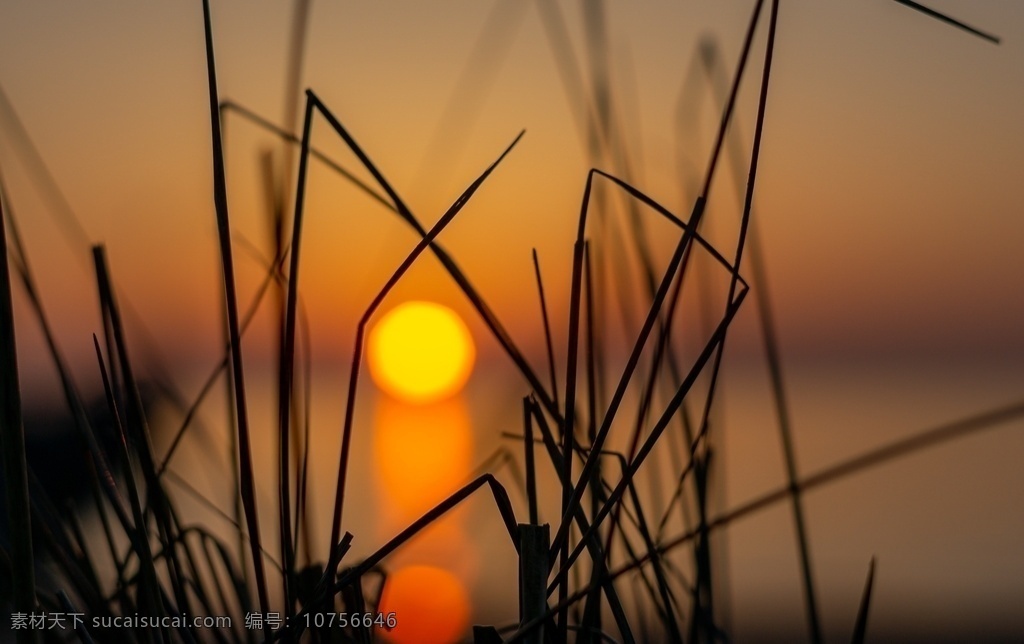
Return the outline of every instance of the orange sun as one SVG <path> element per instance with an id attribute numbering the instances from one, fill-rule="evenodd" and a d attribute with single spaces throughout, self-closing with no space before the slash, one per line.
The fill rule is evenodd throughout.
<path id="1" fill-rule="evenodd" d="M 436 303 L 421 301 L 411 301 L 402 304 L 388 312 L 374 327 L 369 337 L 368 360 L 371 375 L 378 387 L 399 400 L 410 403 L 422 404 L 447 398 L 460 390 L 470 375 L 475 357 L 475 348 L 469 331 L 462 319 L 452 310 Z"/>

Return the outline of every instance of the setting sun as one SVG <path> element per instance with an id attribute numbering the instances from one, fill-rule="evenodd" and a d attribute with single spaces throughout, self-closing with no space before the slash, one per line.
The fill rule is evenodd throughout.
<path id="1" fill-rule="evenodd" d="M 455 394 L 462 388 L 471 372 L 475 356 L 474 343 L 466 325 L 454 311 L 435 302 L 413 301 L 402 304 L 388 312 L 374 327 L 369 338 L 368 361 L 371 374 L 377 386 L 394 397 L 406 402 L 420 404 L 439 400 Z"/>

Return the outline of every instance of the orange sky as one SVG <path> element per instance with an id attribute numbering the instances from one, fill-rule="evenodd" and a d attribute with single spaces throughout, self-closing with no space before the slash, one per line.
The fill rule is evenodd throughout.
<path id="1" fill-rule="evenodd" d="M 1024 12 L 1016 2 L 934 5 L 1004 37 L 1000 47 L 982 42 L 888 1 L 862 3 L 787 3 L 783 6 L 756 202 L 784 348 L 796 354 L 947 354 L 1005 362 L 1024 348 L 1024 260 L 1018 250 L 1024 231 L 1019 173 L 1024 164 L 1024 87 L 1018 81 L 1024 60 Z M 558 337 L 564 333 L 572 238 L 588 165 L 535 6 L 524 11 L 502 62 L 490 68 L 486 92 L 465 94 L 477 109 L 457 115 L 448 136 L 455 154 L 431 142 L 492 7 L 491 3 L 314 3 L 303 78 L 354 134 L 424 222 L 431 222 L 523 127 L 526 138 L 441 238 L 523 344 L 539 348 L 538 316 L 529 251 L 539 249 Z M 68 3 L 46 1 L 5 7 L 0 14 L 0 82 L 93 242 L 106 242 L 117 283 L 171 356 L 204 364 L 219 341 L 220 279 L 216 253 L 200 4 Z M 662 2 L 626 8 L 608 3 L 614 84 L 640 174 L 635 183 L 678 212 L 688 212 L 678 161 L 681 148 L 692 167 L 703 168 L 710 145 L 714 108 L 706 93 L 696 98 L 698 117 L 682 145 L 674 114 L 699 36 L 715 37 L 730 75 L 751 2 Z M 407 227 L 318 166 L 311 172 L 302 284 L 318 348 L 330 357 L 347 352 L 358 313 L 417 239 Z M 86 246 L 68 243 L 25 170 L 5 113 L 0 160 L 47 301 L 69 353 L 89 365 L 88 334 L 98 328 Z M 214 14 L 221 93 L 280 123 L 290 8 L 285 2 L 215 3 Z M 231 214 L 235 231 L 267 251 L 257 156 L 274 141 L 229 115 L 226 123 Z M 467 314 L 468 306 L 429 257 L 392 297 L 434 297 Z M 711 237 L 731 255 L 736 222 L 735 190 L 725 169 L 712 195 Z M 236 256 L 245 301 L 261 276 L 259 266 L 241 249 Z M 354 166 L 322 118 L 314 126 L 315 142 Z M 744 136 L 751 135 L 756 85 L 748 81 L 738 115 Z M 583 42 L 577 6 L 563 8 L 580 61 Z M 28 329 L 21 336 L 29 356 L 41 346 Z"/>
<path id="2" fill-rule="evenodd" d="M 1024 5 L 1015 0 L 968 3 L 933 0 L 928 4 L 1003 37 L 996 47 L 886 0 L 859 2 L 783 2 L 756 196 L 778 331 L 787 367 L 803 357 L 829 366 L 794 373 L 793 408 L 802 465 L 808 472 L 904 433 L 1006 401 L 1024 377 L 1024 183 Z M 9 112 L 0 104 L 0 167 L 61 343 L 86 387 L 97 380 L 90 334 L 100 329 L 88 244 L 105 242 L 122 303 L 139 314 L 175 375 L 204 373 L 220 358 L 222 297 L 212 193 L 208 103 L 200 2 L 35 1 L 0 7 L 0 84 L 77 215 L 87 239 L 69 237 L 58 222 L 53 193 L 34 184 Z M 540 253 L 557 346 L 564 347 L 572 247 L 588 162 L 534 2 L 502 16 L 508 32 L 488 35 L 482 60 L 508 45 L 503 58 L 471 79 L 469 93 L 456 93 L 495 3 L 462 1 L 313 2 L 302 85 L 312 87 L 359 141 L 424 223 L 430 224 L 524 127 L 527 135 L 440 238 L 546 377 L 530 249 Z M 891 579 L 934 580 L 939 574 L 975 574 L 946 586 L 979 602 L 1019 586 L 1018 506 L 1019 468 L 996 457 L 1020 452 L 1005 436 L 974 456 L 942 451 L 918 473 L 898 468 L 818 498 L 814 540 L 825 569 L 849 569 L 848 588 L 859 592 L 865 561 L 886 538 L 851 538 L 862 530 L 889 531 L 904 549 L 887 560 L 928 572 L 921 578 L 895 568 Z M 607 4 L 614 98 L 637 172 L 635 184 L 681 215 L 687 213 L 711 144 L 717 111 L 705 82 L 679 96 L 701 38 L 715 41 L 730 76 L 753 0 L 660 0 Z M 341 407 L 341 382 L 359 314 L 418 238 L 396 218 L 315 163 L 309 177 L 301 288 L 310 318 L 318 366 L 330 372 L 317 403 Z M 283 118 L 286 56 L 292 2 L 213 2 L 220 93 L 280 123 Z M 521 394 L 484 327 L 432 257 L 425 255 L 382 306 L 381 313 L 408 299 L 435 299 L 463 314 L 478 344 L 478 375 L 500 360 L 492 379 L 470 379 L 467 410 L 454 406 L 455 417 L 501 418 L 467 443 L 453 433 L 450 445 L 461 469 L 496 446 Z M 233 115 L 224 122 L 233 235 L 269 253 L 259 155 L 280 145 Z M 783 481 L 776 442 L 738 433 L 721 453 L 738 466 L 728 494 L 743 498 Z M 20 293 L 15 305 L 23 384 L 29 398 L 54 377 L 39 334 Z M 778 598 L 779 577 L 762 564 L 788 536 L 789 516 L 777 511 L 780 538 L 738 537 L 736 570 L 765 575 L 750 586 Z M 706 234 L 731 257 L 737 218 L 736 187 L 726 162 L 711 193 Z M 244 344 L 254 390 L 266 386 L 273 326 L 264 314 Z M 730 377 L 759 379 L 762 397 L 729 408 L 739 427 L 760 431 L 770 405 L 762 372 L 725 369 Z M 764 34 L 759 34 L 737 115 L 744 150 L 749 147 Z M 733 357 L 761 356 L 751 298 L 729 338 Z M 241 241 L 235 256 L 244 311 L 263 271 Z M 356 165 L 321 118 L 315 121 L 314 142 L 350 168 Z M 562 3 L 577 61 L 585 51 L 579 3 Z M 651 219 L 650 238 L 662 263 L 679 233 Z M 321 476 L 333 481 L 337 436 L 328 428 Z M 964 554 L 950 522 L 986 527 L 970 534 L 976 552 Z M 362 408 L 356 424 L 395 414 L 385 405 Z M 185 444 L 181 460 L 217 457 L 198 442 Z M 267 398 L 250 401 L 258 424 L 274 417 Z M 963 480 L 985 491 L 956 503 Z M 921 547 L 921 534 L 931 543 L 946 538 L 950 554 Z M 144 337 L 138 318 L 128 314 L 129 338 Z M 349 514 L 372 510 L 370 496 L 355 502 Z M 469 107 L 448 112 L 454 95 Z M 783 580 L 796 597 L 796 573 Z M 677 115 L 682 106 L 691 116 L 681 128 Z M 913 596 L 896 584 L 883 592 Z M 359 395 L 374 394 L 367 378 Z"/>

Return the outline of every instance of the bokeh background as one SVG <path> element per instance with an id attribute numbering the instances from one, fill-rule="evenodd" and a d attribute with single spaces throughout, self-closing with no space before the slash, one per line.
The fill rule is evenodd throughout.
<path id="1" fill-rule="evenodd" d="M 1024 200 L 1019 173 L 1024 164 L 1024 8 L 1010 0 L 966 4 L 936 0 L 931 5 L 1003 37 L 997 47 L 886 0 L 856 3 L 783 3 L 755 201 L 791 403 L 799 469 L 809 473 L 901 436 L 1019 399 L 1024 385 Z M 100 328 L 88 244 L 105 243 L 119 292 L 134 311 L 130 335 L 148 369 L 164 369 L 190 399 L 222 350 L 221 286 L 213 206 L 203 33 L 199 3 L 40 2 L 0 5 L 0 80 L 8 102 L 0 111 L 0 165 L 48 308 L 83 389 L 99 392 L 89 335 Z M 586 173 L 592 164 L 536 3 L 446 2 L 311 2 L 300 85 L 312 88 L 364 147 L 421 220 L 431 222 L 524 127 L 525 139 L 441 238 L 539 368 L 544 350 L 530 251 L 540 254 L 557 347 L 564 347 L 572 245 Z M 1019 421 L 843 480 L 807 495 L 809 529 L 827 633 L 844 637 L 851 627 L 869 558 L 879 559 L 872 630 L 909 637 L 1023 636 L 1024 522 L 1023 425 Z M 629 145 L 633 183 L 677 213 L 687 214 L 712 143 L 718 110 L 713 83 L 696 62 L 702 47 L 717 52 L 722 78 L 732 74 L 752 2 L 603 3 L 616 130 Z M 396 218 L 319 165 L 309 177 L 302 292 L 309 316 L 314 359 L 314 434 L 326 456 L 314 466 L 325 510 L 331 500 L 343 387 L 357 318 L 417 237 Z M 764 632 L 803 634 L 799 576 L 788 506 L 781 505 L 729 528 L 729 625 L 741 641 Z M 724 508 L 785 482 L 753 307 L 746 307 L 730 335 L 723 405 Z M 213 5 L 221 95 L 293 130 L 286 77 L 294 4 L 247 1 Z M 518 400 L 529 390 L 432 258 L 405 278 L 386 308 L 413 297 L 439 301 L 463 314 L 479 345 L 476 370 L 453 413 L 472 429 L 453 450 L 466 472 L 504 443 L 499 432 L 518 430 Z M 515 560 L 501 558 L 500 527 L 466 531 L 465 522 L 495 523 L 493 513 L 480 503 L 408 561 L 447 561 L 474 596 L 473 621 L 515 617 L 497 586 L 514 573 Z M 263 155 L 286 164 L 279 140 L 230 113 L 225 122 L 231 213 L 236 239 L 270 256 Z M 23 300 L 17 320 L 24 394 L 30 406 L 46 407 L 58 384 Z M 231 503 L 214 476 L 226 444 L 215 428 L 226 416 L 210 403 L 208 440 L 185 444 L 177 465 L 226 508 Z M 387 497 L 388 482 L 378 481 L 351 510 L 373 528 L 355 551 L 367 553 L 401 522 L 401 503 Z M 368 384 L 361 399 L 361 481 L 380 477 L 373 426 L 396 413 Z M 707 237 L 731 250 L 736 231 L 737 187 L 724 171 L 712 191 Z M 273 317 L 262 316 L 244 344 L 255 388 L 273 361 Z M 763 32 L 736 113 L 742 150 L 749 150 Z M 70 226 L 52 186 L 39 181 L 19 120 L 81 224 Z M 560 4 L 579 64 L 587 57 L 582 3 Z M 236 255 L 243 302 L 252 296 L 265 270 L 253 251 Z M 321 118 L 313 125 L 316 146 L 352 167 L 353 160 Z M 271 399 L 253 402 L 268 470 L 272 471 Z M 274 482 L 269 475 L 261 491 L 270 510 Z"/>

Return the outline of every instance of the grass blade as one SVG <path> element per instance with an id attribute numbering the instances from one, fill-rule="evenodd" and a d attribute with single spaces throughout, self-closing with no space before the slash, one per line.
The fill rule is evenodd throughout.
<path id="1" fill-rule="evenodd" d="M 533 427 L 533 423 L 529 397 L 523 399 L 524 423 L 524 455 L 526 475 L 526 494 L 528 501 L 530 525 L 539 525 L 535 461 Z"/>
<path id="2" fill-rule="evenodd" d="M 600 543 L 596 530 L 591 527 L 581 506 L 577 505 L 573 515 L 582 536 L 580 543 L 586 545 L 594 565 L 598 570 L 596 576 L 601 579 L 608 558 Z M 547 449 L 552 466 L 558 476 L 563 488 L 572 487 L 571 481 L 562 477 L 564 470 L 562 466 L 564 459 L 560 453 L 556 440 L 545 420 L 540 407 L 535 400 L 531 399 L 531 410 L 536 420 L 542 437 L 542 441 Z M 631 638 L 630 627 L 614 585 L 609 582 L 594 587 L 600 589 L 605 594 L 617 625 L 624 638 Z M 575 557 L 571 556 L 565 567 L 559 570 L 559 576 L 567 576 Z M 553 548 L 549 553 L 549 569 L 552 562 Z M 557 583 L 549 587 L 549 593 L 558 587 Z"/>
<path id="3" fill-rule="evenodd" d="M 15 214 L 8 203 L 4 212 L 10 235 L 10 241 L 19 261 L 17 267 L 21 282 L 38 325 L 44 336 L 50 356 L 58 373 L 65 401 L 72 416 L 74 426 L 86 447 L 86 459 L 91 473 L 90 488 L 111 547 L 110 531 L 105 510 L 100 496 L 105 493 L 125 532 L 129 532 L 131 528 L 125 504 L 114 483 L 115 479 L 86 414 L 81 395 L 59 346 L 48 317 L 44 309 L 39 291 L 31 268 Z M 0 176 L 0 194 L 6 194 L 3 178 Z"/>
<path id="4" fill-rule="evenodd" d="M 680 385 L 672 399 L 652 429 L 647 439 L 630 462 L 628 469 L 610 495 L 598 514 L 594 518 L 590 531 L 595 531 L 614 509 L 645 460 L 681 405 L 683 400 L 710 359 L 716 348 L 721 342 L 726 330 L 734 318 L 748 292 L 746 288 L 739 292 L 738 296 L 709 339 L 684 380 Z M 569 566 L 581 554 L 581 548 L 579 544 L 569 556 Z M 600 455 L 593 452 L 597 451 L 592 445 L 588 463 L 593 461 Z M 562 576 L 566 574 L 566 570 L 560 570 L 552 584 L 560 581 Z M 584 533 L 584 537 L 581 541 L 586 542 L 588 534 Z M 551 585 L 549 591 L 556 586 Z"/>
<path id="5" fill-rule="evenodd" d="M 219 100 L 218 95 L 209 0 L 203 0 L 204 27 L 211 122 L 213 165 L 213 188 L 228 318 L 228 324 L 231 347 L 231 373 L 234 384 L 241 492 L 250 540 L 250 545 L 260 606 L 263 613 L 270 612 L 269 599 L 260 542 L 259 526 L 245 392 L 241 339 L 232 253 L 223 149 L 220 126 Z"/>
<path id="6" fill-rule="evenodd" d="M 80 641 L 84 644 L 93 644 L 94 640 L 92 639 L 86 626 L 84 620 L 76 620 L 73 624 L 74 629 Z M 64 590 L 58 590 L 58 598 L 61 606 L 68 615 L 83 615 L 77 610 Z"/>
<path id="7" fill-rule="evenodd" d="M 430 246 L 431 250 L 470 302 L 492 334 L 529 384 L 542 405 L 554 418 L 561 418 L 551 396 L 497 316 L 455 261 L 436 240 Z M 322 103 L 317 100 L 317 107 L 386 192 L 387 197 L 380 194 L 308 143 L 308 155 L 323 162 L 387 209 L 397 214 L 421 236 L 426 235 L 427 231 L 390 186 L 362 150 Z M 302 141 L 249 110 L 229 102 L 224 105 L 262 128 L 296 144 L 302 145 Z M 300 187 L 305 182 L 300 175 Z"/>
<path id="8" fill-rule="evenodd" d="M 595 108 L 589 100 L 577 60 L 574 55 L 564 17 L 559 3 L 549 0 L 537 0 L 536 3 L 546 38 L 551 49 L 552 57 L 573 116 L 572 121 L 577 127 L 579 137 L 583 149 L 591 153 L 601 147 L 601 131 L 596 127 Z"/>
<path id="9" fill-rule="evenodd" d="M 492 626 L 473 625 L 473 644 L 503 644 L 504 642 L 498 630 Z"/>
<path id="10" fill-rule="evenodd" d="M 592 184 L 593 174 L 589 174 L 583 201 L 585 211 L 581 214 L 580 232 L 574 246 L 571 290 L 570 291 L 570 317 L 569 321 L 564 422 L 561 427 L 562 449 L 562 480 L 566 483 L 562 487 L 562 497 L 561 510 L 563 524 L 567 527 L 571 522 L 572 514 L 569 510 L 574 496 L 574 490 L 572 484 L 572 465 L 574 448 L 578 353 L 579 349 L 579 330 L 581 311 L 582 274 L 585 244 L 582 233 L 586 218 L 586 208 L 589 201 Z M 558 533 L 563 534 L 558 550 L 560 568 L 566 568 L 569 550 L 568 531 L 560 529 Z M 559 614 L 558 625 L 558 639 L 565 640 L 569 614 L 564 610 Z M 559 600 L 564 600 L 568 594 L 568 576 L 559 587 Z M 581 477 L 581 482 L 584 486 L 587 481 Z"/>
<path id="11" fill-rule="evenodd" d="M 704 213 L 707 196 L 715 173 L 728 125 L 731 120 L 744 71 L 747 63 L 756 25 L 764 0 L 757 0 L 744 40 L 737 70 L 727 103 L 724 109 L 701 193 L 695 203 L 688 227 L 681 238 L 657 291 L 652 299 L 651 307 L 640 331 L 592 447 L 596 451 L 601 451 L 615 414 L 625 394 L 626 388 L 659 313 L 668 289 L 679 267 L 685 251 L 689 248 Z M 570 500 L 570 506 L 579 504 L 587 481 L 595 465 L 596 459 L 592 456 L 586 463 Z M 570 508 L 564 514 L 553 542 L 553 548 L 559 548 L 566 537 L 569 524 Z M 580 220 L 577 242 L 582 244 L 590 185 L 593 175 L 593 170 L 588 177 L 588 191 L 585 195 Z M 578 279 L 574 265 L 574 282 Z"/>
<path id="12" fill-rule="evenodd" d="M 520 140 L 525 132 L 521 132 L 501 154 L 460 196 L 439 219 L 409 254 L 381 289 L 367 308 L 358 324 L 350 373 L 342 434 L 342 443 L 333 518 L 331 544 L 336 543 L 339 538 L 346 485 L 348 463 L 357 385 L 365 332 L 369 320 L 388 294 L 418 258 L 461 210 L 498 165 L 502 162 Z M 332 558 L 326 570 L 327 579 L 332 578 L 338 562 Z"/>
<path id="13" fill-rule="evenodd" d="M 345 570 L 340 574 L 336 583 L 325 586 L 322 579 L 315 598 L 298 613 L 290 628 L 283 629 L 275 636 L 286 638 L 285 641 L 298 641 L 303 631 L 304 616 L 322 606 L 326 597 L 331 597 L 352 583 L 356 583 L 367 574 L 377 569 L 381 562 L 431 524 L 452 510 L 481 488 L 487 486 L 514 548 L 518 551 L 518 526 L 512 504 L 504 487 L 490 474 L 484 474 L 462 487 L 411 524 L 368 557 L 354 566 Z M 339 561 L 349 547 L 353 535 L 347 532 L 331 555 L 332 560 Z"/>
<path id="14" fill-rule="evenodd" d="M 547 607 L 547 599 L 545 589 L 545 583 L 547 576 L 547 551 L 549 539 L 549 526 L 520 524 L 518 529 L 519 553 L 520 621 L 526 623 L 543 615 Z M 540 644 L 544 641 L 543 628 L 526 639 L 527 644 Z"/>
<path id="15" fill-rule="evenodd" d="M 173 542 L 175 533 L 171 502 L 157 476 L 150 431 L 128 351 L 126 336 L 118 302 L 113 289 L 104 246 L 94 246 L 93 254 L 101 307 L 114 340 L 114 347 L 108 347 L 108 360 L 112 361 L 115 350 L 120 371 L 124 381 L 125 431 L 130 446 L 139 459 L 139 468 L 146 483 L 146 511 L 153 511 L 160 538 L 166 542 Z M 178 606 L 185 612 L 190 612 L 181 563 L 173 552 L 166 560 L 169 577 Z M 111 399 L 108 403 L 112 409 L 116 409 L 117 399 L 111 387 Z M 161 611 L 162 605 L 154 608 Z M 98 345 L 98 340 L 94 339 L 94 344 Z"/>
<path id="16" fill-rule="evenodd" d="M 783 448 L 787 475 L 792 491 L 792 506 L 795 530 L 797 537 L 808 624 L 812 643 L 821 643 L 822 637 L 812 567 L 809 543 L 800 495 L 797 485 L 798 478 L 792 434 L 789 421 L 788 409 L 782 387 L 781 362 L 770 316 L 763 306 L 761 318 L 769 360 L 773 392 L 778 414 L 780 435 Z M 754 137 L 754 143 L 745 198 L 740 244 L 737 251 L 737 267 L 741 261 L 743 245 L 749 222 L 756 176 L 773 53 L 779 0 L 773 0 L 772 4 L 760 99 Z M 730 288 L 730 294 L 735 288 L 735 280 Z M 766 300 L 761 300 L 762 305 L 766 305 Z M 717 369 L 713 377 L 717 376 Z"/>
<path id="17" fill-rule="evenodd" d="M 149 611 L 156 616 L 162 613 L 157 597 L 160 593 L 155 568 L 154 560 L 146 528 L 146 521 L 136 483 L 127 439 L 107 373 L 98 339 L 93 335 L 94 346 L 108 405 L 115 425 L 119 431 L 122 464 L 125 474 L 134 521 L 134 530 L 129 533 L 133 547 L 140 560 L 141 587 L 140 592 L 140 608 Z M 145 632 L 144 640 L 150 640 L 148 629 L 141 629 Z"/>
<path id="18" fill-rule="evenodd" d="M 6 218 L 3 211 L 3 198 L 0 194 L 0 380 L 0 447 L 3 453 L 4 478 L 10 530 L 14 611 L 22 613 L 33 613 L 36 603 L 32 527 L 28 483 L 28 468 L 25 450 L 25 438 L 22 417 L 12 294 L 6 234 Z M 18 630 L 18 643 L 34 642 L 35 634 L 30 630 Z"/>
<path id="19" fill-rule="evenodd" d="M 970 26 L 947 15 L 934 10 L 911 0 L 894 0 L 898 3 L 918 11 L 928 16 L 950 25 L 995 44 L 1000 44 L 1000 38 Z"/>
<path id="20" fill-rule="evenodd" d="M 486 485 L 489 489 L 510 540 L 518 553 L 519 542 L 517 537 L 518 526 L 509 496 L 502 485 L 491 474 L 484 474 L 467 484 L 415 521 L 371 555 L 340 577 L 334 588 L 339 590 L 376 567 L 387 557 L 426 527 L 457 506 L 478 490 Z"/>
<path id="21" fill-rule="evenodd" d="M 169 481 L 173 482 L 182 488 L 181 489 L 194 498 L 200 504 L 237 529 L 244 539 L 248 540 L 248 535 L 245 531 L 244 527 L 230 515 L 219 507 L 205 495 L 194 487 L 184 478 L 176 474 L 173 470 L 169 470 L 166 475 Z M 283 568 L 280 562 L 274 559 L 273 554 L 263 550 L 262 553 L 264 558 L 274 567 L 280 572 L 283 572 Z"/>
<path id="22" fill-rule="evenodd" d="M 825 469 L 802 480 L 797 487 L 803 492 L 846 478 L 850 475 L 895 459 L 913 454 L 925 448 L 930 447 L 1013 421 L 1024 419 L 1024 400 L 917 433 L 908 438 L 899 440 Z M 767 508 L 788 498 L 792 492 L 791 486 L 787 485 L 756 498 L 720 515 L 708 523 L 709 530 L 719 529 L 739 519 Z M 687 532 L 660 544 L 659 551 L 664 553 L 691 541 L 696 535 L 695 530 Z"/>
<path id="23" fill-rule="evenodd" d="M 49 201 L 56 216 L 57 222 L 72 248 L 85 248 L 91 245 L 90 238 L 40 153 L 29 133 L 3 88 L 0 86 L 0 113 L 11 127 L 5 128 L 5 135 L 14 135 L 4 138 L 17 148 L 30 172 L 30 177 L 36 184 L 41 195 Z M 80 262 L 86 258 L 76 255 Z"/>
<path id="24" fill-rule="evenodd" d="M 550 374 L 552 396 L 555 408 L 559 408 L 558 387 L 556 373 L 556 369 L 550 324 L 544 288 L 536 249 L 534 247 L 532 254 L 536 280 L 540 303 L 545 342 Z"/>
<path id="25" fill-rule="evenodd" d="M 867 624 L 869 610 L 876 564 L 876 560 L 873 556 L 869 565 L 869 570 L 862 597 L 856 621 L 853 635 L 851 640 L 853 644 L 861 644 L 865 641 Z"/>
<path id="26" fill-rule="evenodd" d="M 499 0 L 493 3 L 461 71 L 436 123 L 435 129 L 426 146 L 424 155 L 412 184 L 414 193 L 421 193 L 429 185 L 446 185 L 448 177 L 445 171 L 454 168 L 467 143 L 467 136 L 480 117 L 483 106 L 494 84 L 500 77 L 498 71 L 511 50 L 528 8 L 528 3 L 520 0 Z M 444 158 L 445 163 L 436 163 L 439 158 Z"/>

